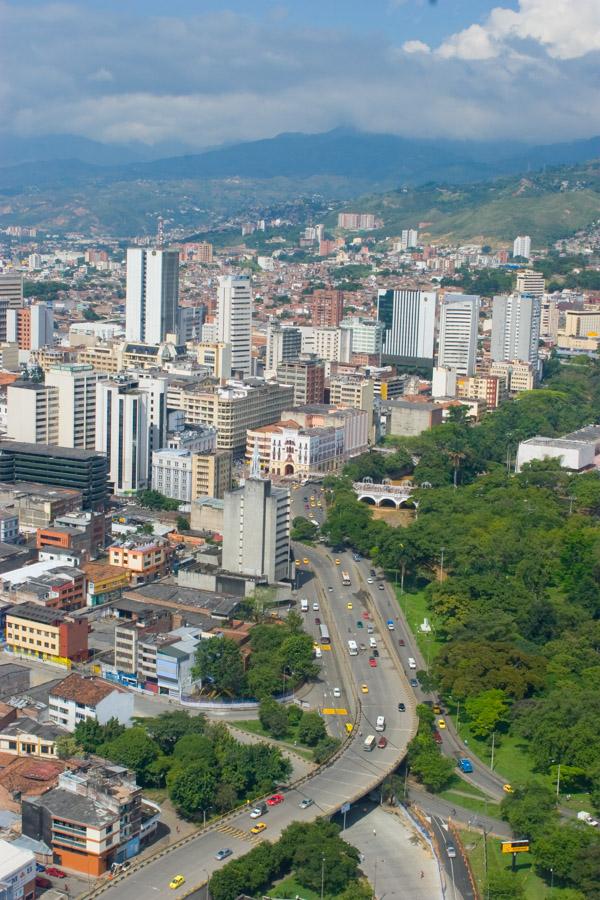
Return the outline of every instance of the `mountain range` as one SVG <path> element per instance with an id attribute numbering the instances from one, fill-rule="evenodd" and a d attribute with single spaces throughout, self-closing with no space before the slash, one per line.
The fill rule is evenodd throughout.
<path id="1" fill-rule="evenodd" d="M 433 182 L 456 186 L 482 182 L 517 173 L 531 173 L 549 166 L 581 163 L 600 156 L 600 137 L 566 143 L 532 146 L 509 142 L 486 143 L 412 139 L 385 134 L 369 134 L 342 128 L 320 134 L 286 133 L 272 138 L 198 152 L 148 159 L 162 148 L 147 149 L 141 145 L 109 145 L 67 135 L 20 143 L 14 140 L 0 152 L 0 162 L 23 160 L 19 164 L 0 166 L 0 218 L 3 224 L 32 224 L 48 228 L 128 235 L 154 231 L 158 214 L 165 216 L 171 225 L 195 229 L 298 197 L 311 198 L 318 194 L 323 202 L 344 200 L 403 187 L 417 187 Z"/>

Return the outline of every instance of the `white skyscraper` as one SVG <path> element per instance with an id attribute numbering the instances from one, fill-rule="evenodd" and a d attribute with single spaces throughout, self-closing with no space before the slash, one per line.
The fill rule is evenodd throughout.
<path id="1" fill-rule="evenodd" d="M 252 292 L 249 276 L 228 276 L 219 276 L 216 323 L 217 341 L 231 344 L 231 363 L 233 372 L 241 372 L 246 376 L 251 375 Z"/>
<path id="2" fill-rule="evenodd" d="M 513 256 L 529 259 L 531 254 L 531 237 L 526 235 L 524 236 L 517 236 L 513 244 Z"/>
<path id="3" fill-rule="evenodd" d="M 128 248 L 127 253 L 126 305 L 126 336 L 128 340 L 151 344 L 160 344 L 168 334 L 175 334 L 177 330 L 178 293 L 179 289 L 179 251 L 135 248 Z"/>
<path id="4" fill-rule="evenodd" d="M 152 451 L 166 445 L 166 378 L 153 378 L 134 373 L 129 377 L 121 377 L 115 380 L 107 380 L 98 384 L 96 424 L 96 449 L 106 454 L 108 462 L 108 479 L 117 495 L 147 488 L 151 482 Z"/>
<path id="5" fill-rule="evenodd" d="M 401 233 L 401 239 L 400 243 L 401 249 L 410 249 L 418 247 L 418 230 L 414 229 L 404 229 Z"/>
<path id="6" fill-rule="evenodd" d="M 45 384 L 49 387 L 55 387 L 58 392 L 58 408 L 59 412 L 58 429 L 58 444 L 63 447 L 93 450 L 95 445 L 96 397 L 98 374 L 91 365 L 81 364 L 64 364 L 50 368 L 45 377 Z"/>
<path id="7" fill-rule="evenodd" d="M 413 290 L 390 290 L 378 291 L 378 305 L 377 318 L 385 327 L 382 356 L 383 362 L 404 365 L 429 365 L 433 364 L 434 350 L 436 302 L 436 293 Z"/>
<path id="8" fill-rule="evenodd" d="M 471 375 L 475 374 L 480 299 L 478 295 L 446 294 L 440 305 L 439 343 L 438 352 L 438 367 L 454 370 L 459 375 Z"/>
<path id="9" fill-rule="evenodd" d="M 514 293 L 509 295 L 494 296 L 493 301 L 491 343 L 491 361 L 521 361 L 537 364 L 541 311 L 541 301 L 539 297 Z"/>

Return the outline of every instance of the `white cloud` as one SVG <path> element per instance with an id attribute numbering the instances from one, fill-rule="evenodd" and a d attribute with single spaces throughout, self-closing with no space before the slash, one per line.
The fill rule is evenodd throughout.
<path id="1" fill-rule="evenodd" d="M 550 57 L 563 60 L 575 59 L 595 51 L 600 51 L 600 0 L 520 0 L 518 11 L 500 7 L 494 8 L 483 25 L 474 25 L 452 36 L 442 43 L 437 52 L 444 58 L 453 57 L 461 59 L 487 59 L 501 54 L 509 46 L 517 42 L 530 40 L 544 48 Z"/>
<path id="2" fill-rule="evenodd" d="M 429 46 L 425 43 L 419 40 L 410 40 L 405 42 L 402 46 L 403 51 L 408 54 L 417 53 L 430 53 L 431 51 Z"/>

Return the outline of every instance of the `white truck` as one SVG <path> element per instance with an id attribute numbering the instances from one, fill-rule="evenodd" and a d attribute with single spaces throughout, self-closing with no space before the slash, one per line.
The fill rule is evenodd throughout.
<path id="1" fill-rule="evenodd" d="M 595 827 L 599 825 L 598 821 L 589 813 L 586 811 L 581 811 L 577 813 L 577 819 L 591 826 Z"/>

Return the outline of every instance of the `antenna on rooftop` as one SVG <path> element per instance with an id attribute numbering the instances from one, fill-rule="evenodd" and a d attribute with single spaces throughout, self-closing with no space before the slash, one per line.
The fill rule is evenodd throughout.
<path id="1" fill-rule="evenodd" d="M 162 216 L 159 216 L 158 220 L 157 231 L 157 249 L 163 249 L 164 243 L 164 221 Z"/>

